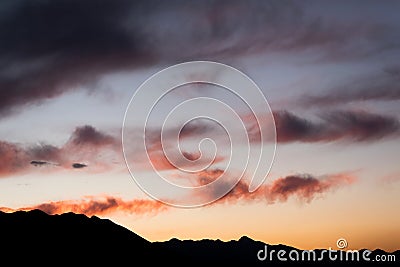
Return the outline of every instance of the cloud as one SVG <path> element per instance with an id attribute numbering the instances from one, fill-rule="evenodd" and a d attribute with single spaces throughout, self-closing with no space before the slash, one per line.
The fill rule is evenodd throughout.
<path id="1" fill-rule="evenodd" d="M 264 185 L 254 192 L 249 194 L 248 188 L 248 184 L 242 180 L 226 195 L 212 204 L 213 205 L 226 203 L 231 204 L 241 201 L 248 202 L 257 201 L 261 201 L 269 205 L 278 202 L 285 202 L 290 198 L 296 198 L 302 202 L 309 202 L 318 197 L 322 197 L 323 195 L 340 187 L 352 184 L 356 180 L 352 175 L 344 174 L 327 175 L 319 177 L 315 177 L 310 175 L 292 175 L 276 179 L 272 183 Z M 116 212 L 120 212 L 139 215 L 159 213 L 170 209 L 170 206 L 154 200 L 139 199 L 127 200 L 110 196 L 86 196 L 81 199 L 56 201 L 30 206 L 13 209 L 14 208 L 0 207 L 0 211 L 6 212 L 25 211 L 38 209 L 50 214 L 59 214 L 68 212 L 72 212 L 82 214 L 89 216 L 98 215 L 96 216 L 108 215 Z M 202 185 L 207 184 L 218 178 L 224 172 L 219 169 L 200 172 L 198 176 L 198 183 Z M 213 194 L 212 191 L 207 193 Z"/>
<path id="2" fill-rule="evenodd" d="M 43 145 L 38 145 L 31 147 L 25 147 L 19 144 L 12 143 L 3 141 L 0 141 L 0 176 L 7 176 L 22 172 L 27 170 L 30 165 L 35 166 L 44 166 L 57 165 L 56 161 L 60 159 L 58 151 L 55 147 Z"/>
<path id="3" fill-rule="evenodd" d="M 16 106 L 35 103 L 58 96 L 68 90 L 75 90 L 78 86 L 94 82 L 98 75 L 113 70 L 123 69 L 130 65 L 139 65 L 151 60 L 143 45 L 138 46 L 137 40 L 141 37 L 132 32 L 128 32 L 123 24 L 132 2 L 128 1 L 65 1 L 56 2 L 48 1 L 33 2 L 29 1 L 17 1 L 11 4 L 1 4 L 2 18 L 0 25 L 0 37 L 2 41 L 0 47 L 0 113 L 9 113 Z"/>
<path id="4" fill-rule="evenodd" d="M 0 3 L 0 114 L 4 115 L 18 111 L 17 107 L 44 101 L 95 82 L 103 75 L 112 72 L 145 67 L 156 64 L 170 64 L 198 58 L 215 60 L 234 57 L 263 51 L 288 53 L 316 50 L 317 54 L 333 59 L 372 55 L 396 49 L 399 40 L 398 27 L 395 23 L 370 21 L 364 22 L 343 20 L 341 16 L 332 12 L 330 19 L 325 19 L 324 12 L 295 1 L 197 1 L 191 4 L 184 0 L 162 1 L 94 0 L 80 1 L 76 0 L 40 1 L 23 0 Z M 389 12 L 395 10 L 389 3 L 378 7 Z M 362 15 L 363 6 L 358 9 Z"/>
<path id="5" fill-rule="evenodd" d="M 319 179 L 310 175 L 294 175 L 280 178 L 276 180 L 270 185 L 266 187 L 265 195 L 268 203 L 283 202 L 287 201 L 290 196 L 295 196 L 302 201 L 309 202 L 316 197 L 321 195 L 340 186 L 351 184 L 355 181 L 354 177 L 344 174 L 338 174 L 336 175 L 331 175 L 319 178 Z"/>
<path id="6" fill-rule="evenodd" d="M 145 138 L 146 150 L 147 154 L 143 153 L 137 153 L 136 146 L 143 146 L 143 137 L 140 129 L 134 129 L 128 132 L 125 136 L 129 136 L 129 139 L 125 137 L 125 152 L 128 156 L 127 159 L 133 161 L 136 169 L 147 170 L 157 169 L 157 171 L 174 170 L 178 167 L 183 168 L 193 168 L 221 162 L 226 158 L 222 155 L 215 155 L 206 150 L 200 152 L 198 146 L 199 141 L 207 137 L 214 137 L 216 132 L 213 126 L 205 120 L 200 119 L 187 124 L 181 129 L 179 127 L 163 128 L 152 128 L 146 129 Z M 182 143 L 195 143 L 194 149 L 185 149 Z M 164 140 L 161 139 L 161 131 L 162 129 Z"/>
<path id="7" fill-rule="evenodd" d="M 110 135 L 101 132 L 92 126 L 88 125 L 84 125 L 86 126 L 77 127 L 72 134 L 69 141 L 68 141 L 71 145 L 76 146 L 101 146 L 112 145 L 116 143 L 116 139 Z"/>
<path id="8" fill-rule="evenodd" d="M 0 176 L 6 176 L 18 172 L 26 168 L 26 165 L 29 164 L 29 157 L 25 150 L 19 146 L 15 144 L 2 141 L 0 141 Z"/>
<path id="9" fill-rule="evenodd" d="M 29 163 L 34 166 L 38 166 L 53 165 L 57 165 L 51 162 L 39 160 L 33 160 Z"/>
<path id="10" fill-rule="evenodd" d="M 94 168 L 101 166 L 103 167 L 111 165 L 110 157 L 120 157 L 120 152 L 117 139 L 112 136 L 102 132 L 92 126 L 86 125 L 85 126 L 77 127 L 65 144 L 59 147 L 47 144 L 25 145 L 0 141 L 0 176 L 7 176 L 27 171 L 30 165 L 35 166 L 56 166 L 62 168 L 70 168 L 81 169 L 88 166 L 89 164 L 77 163 L 77 161 L 91 162 Z"/>
<path id="11" fill-rule="evenodd" d="M 298 100 L 302 106 L 308 107 L 311 106 L 318 106 L 323 107 L 337 105 L 341 105 L 353 102 L 366 101 L 389 101 L 400 100 L 400 66 L 396 65 L 392 65 L 385 68 L 380 72 L 376 74 L 372 73 L 368 73 L 356 78 L 349 82 L 334 87 L 319 95 L 313 94 L 308 94 L 304 95 Z"/>
<path id="12" fill-rule="evenodd" d="M 68 200 L 45 203 L 33 206 L 16 209 L 12 209 L 4 207 L 0 207 L 0 211 L 6 212 L 23 211 L 27 211 L 37 209 L 41 210 L 49 214 L 59 214 L 69 212 L 84 214 L 88 216 L 97 215 L 105 215 L 117 212 L 121 212 L 135 214 L 150 214 L 166 210 L 167 206 L 159 202 L 152 200 L 139 199 L 127 200 L 122 200 L 124 199 L 109 196 L 101 197 L 102 198 L 90 196 L 79 200 Z"/>
<path id="13" fill-rule="evenodd" d="M 394 137 L 399 135 L 400 126 L 399 122 L 396 118 L 389 116 L 359 111 L 332 111 L 320 115 L 320 121 L 317 122 L 302 118 L 288 111 L 276 111 L 274 115 L 277 131 L 277 141 L 281 143 L 292 142 L 318 142 L 347 141 L 354 141 L 358 142 L 367 141 L 375 141 L 385 138 Z"/>
<path id="14" fill-rule="evenodd" d="M 333 110 L 316 114 L 314 119 L 299 116 L 287 110 L 274 110 L 273 116 L 277 134 L 276 138 L 278 143 L 300 142 L 308 143 L 319 142 L 332 142 L 336 141 L 355 142 L 377 141 L 381 139 L 399 137 L 400 131 L 400 121 L 395 117 L 387 115 L 373 113 L 365 111 L 346 110 Z M 259 129 L 255 120 L 251 115 L 243 115 L 241 117 L 246 127 L 250 142 L 257 143 L 261 141 L 260 136 Z M 272 124 L 271 119 L 267 116 L 262 116 L 261 123 Z M 266 137 L 263 141 L 271 142 L 271 138 Z"/>
<path id="15" fill-rule="evenodd" d="M 82 169 L 90 166 L 90 171 L 94 171 L 99 170 L 103 171 L 115 167 L 115 162 L 122 162 L 122 150 L 120 140 L 113 135 L 101 131 L 90 125 L 83 125 L 75 128 L 70 137 L 62 146 L 56 146 L 40 143 L 33 145 L 26 145 L 0 141 L 0 176 L 7 176 L 28 171 L 30 166 L 55 166 L 66 169 Z M 160 135 L 155 135 L 156 130 L 148 132 L 150 136 L 148 150 L 148 155 L 135 153 L 136 138 L 133 138 L 133 145 L 128 148 L 127 153 L 131 153 L 137 167 L 147 171 L 149 166 L 149 160 L 158 171 L 169 170 L 175 170 L 178 166 L 182 168 L 208 165 L 211 161 L 212 164 L 220 162 L 226 158 L 218 154 L 214 159 L 210 157 L 205 153 L 194 152 L 182 150 L 179 153 L 179 148 L 172 146 L 172 140 L 176 140 L 172 136 L 167 134 L 166 144 L 161 145 L 161 139 Z M 190 133 L 186 130 L 182 138 L 188 140 L 198 136 L 196 131 Z M 174 161 L 173 165 L 166 156 L 163 149 L 168 150 L 170 159 Z M 200 133 L 206 133 L 204 129 Z"/>
<path id="16" fill-rule="evenodd" d="M 80 163 L 74 163 L 73 162 L 72 167 L 78 169 L 87 167 L 88 165 Z"/>
<path id="17" fill-rule="evenodd" d="M 0 176 L 6 176 L 25 171 L 31 165 L 49 166 L 45 162 L 65 168 L 82 168 L 90 165 L 92 170 L 98 167 L 110 168 L 115 159 L 121 160 L 121 148 L 119 140 L 112 135 L 102 132 L 90 125 L 77 127 L 63 146 L 58 147 L 46 144 L 38 144 L 30 146 L 0 141 Z M 398 120 L 394 117 L 361 111 L 332 111 L 320 114 L 316 120 L 302 118 L 288 111 L 274 111 L 274 117 L 277 129 L 277 139 L 278 143 L 301 142 L 331 142 L 335 141 L 354 142 L 370 142 L 388 138 L 398 137 L 400 132 L 400 125 Z M 156 170 L 175 170 L 176 166 L 185 167 L 203 166 L 209 163 L 218 163 L 225 160 L 225 156 L 219 154 L 212 160 L 207 153 L 202 153 L 202 158 L 199 158 L 199 151 L 191 151 L 181 150 L 181 155 L 178 148 L 172 145 L 173 137 L 167 135 L 167 144 L 161 145 L 160 134 L 156 135 L 154 130 L 150 132 L 148 155 L 134 155 L 135 165 L 140 168 L 140 166 L 148 167 L 149 158 Z M 182 140 L 196 140 L 199 136 L 206 135 L 212 137 L 216 133 L 211 126 L 201 130 L 200 124 L 195 126 L 193 131 L 185 130 Z M 251 121 L 244 119 L 246 125 L 249 132 L 250 142 L 260 142 L 256 137 L 258 127 L 252 127 Z M 169 151 L 174 164 L 170 163 L 163 151 Z M 133 145 L 131 150 L 127 153 L 136 153 Z"/>
<path id="18" fill-rule="evenodd" d="M 208 170 L 204 170 L 196 174 L 197 176 L 199 185 L 205 185 L 210 183 L 214 181 L 220 177 L 224 172 L 223 170 L 219 169 L 212 169 Z"/>
<path id="19" fill-rule="evenodd" d="M 61 148 L 52 145 L 40 143 L 38 143 L 38 144 L 24 148 L 24 149 L 29 156 L 31 158 L 35 160 L 45 161 L 60 162 L 62 161 L 63 156 L 63 152 Z"/>
<path id="20" fill-rule="evenodd" d="M 209 164 L 209 163 L 213 164 L 224 161 L 225 157 L 217 155 L 214 159 L 208 157 L 200 158 L 200 153 L 193 153 L 185 151 L 178 152 L 180 151 L 177 147 L 171 154 L 169 154 L 172 158 L 167 158 L 164 151 L 162 149 L 158 150 L 154 149 L 147 151 L 149 156 L 143 155 L 137 155 L 135 160 L 142 161 L 150 161 L 154 168 L 159 171 L 170 170 L 175 170 L 178 168 L 186 168 L 188 167 L 193 168 L 196 166 L 204 166 Z M 149 164 L 143 164 L 145 170 Z M 171 159 L 173 161 L 173 165 L 170 160 Z M 139 164 L 135 166 L 140 167 Z"/>
<path id="21" fill-rule="evenodd" d="M 292 175 L 276 179 L 272 183 L 262 185 L 259 189 L 252 193 L 249 193 L 248 188 L 249 188 L 248 184 L 244 179 L 240 180 L 234 188 L 226 195 L 217 201 L 216 203 L 235 203 L 239 201 L 261 201 L 267 204 L 273 204 L 277 202 L 285 202 L 292 197 L 296 198 L 302 202 L 309 202 L 318 197 L 322 197 L 326 193 L 334 190 L 342 186 L 350 185 L 356 181 L 356 178 L 351 175 L 344 173 L 338 174 L 328 175 L 317 177 L 308 174 L 298 175 Z M 205 171 L 201 172 L 198 176 L 198 185 L 204 185 L 210 183 L 219 177 L 224 171 L 216 168 L 215 170 Z M 217 192 L 207 192 L 210 194 L 219 193 Z"/>
<path id="22" fill-rule="evenodd" d="M 378 179 L 378 184 L 384 185 L 386 184 L 390 185 L 394 183 L 400 182 L 400 172 L 396 172 L 380 177 L 380 179 Z"/>

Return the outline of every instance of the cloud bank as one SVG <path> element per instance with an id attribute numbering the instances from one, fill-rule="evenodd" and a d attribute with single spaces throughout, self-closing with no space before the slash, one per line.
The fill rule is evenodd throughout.
<path id="1" fill-rule="evenodd" d="M 109 214 L 115 212 L 122 212 L 136 214 L 149 214 L 162 211 L 168 208 L 164 204 L 151 200 L 138 199 L 130 200 L 124 200 L 119 198 L 108 196 L 102 198 L 98 198 L 91 196 L 93 197 L 88 197 L 78 200 L 68 200 L 45 203 L 33 206 L 16 209 L 4 208 L 0 208 L 0 210 L 5 212 L 22 211 L 27 211 L 37 209 L 41 210 L 49 214 L 60 214 L 70 212 L 84 214 L 88 216 L 99 215 L 99 216 Z"/>
<path id="2" fill-rule="evenodd" d="M 322 58 L 333 60 L 371 56 L 398 49 L 400 37 L 397 23 L 368 21 L 362 23 L 355 18 L 351 21 L 338 18 L 325 19 L 324 12 L 318 10 L 318 2 L 302 3 L 295 1 L 264 1 L 260 0 L 242 1 L 207 0 L 188 3 L 183 0 L 164 1 L 156 0 L 137 1 L 119 0 L 115 1 L 99 0 L 80 1 L 76 0 L 40 1 L 21 0 L 1 2 L 0 7 L 0 115 L 4 116 L 17 111 L 17 107 L 38 103 L 96 82 L 103 74 L 146 67 L 157 64 L 168 64 L 200 58 L 214 60 L 223 59 L 264 52 L 293 53 L 313 51 Z M 389 12 L 394 9 L 390 4 L 383 5 L 375 4 Z"/>
<path id="3" fill-rule="evenodd" d="M 225 196 L 210 204 L 211 205 L 242 203 L 261 202 L 270 205 L 279 202 L 285 202 L 292 198 L 299 200 L 297 201 L 308 203 L 317 198 L 323 197 L 329 192 L 336 190 L 341 187 L 350 185 L 356 181 L 355 177 L 348 174 L 342 173 L 340 174 L 328 175 L 317 177 L 308 174 L 300 175 L 292 175 L 279 178 L 268 184 L 265 184 L 253 193 L 249 193 L 248 188 L 248 184 L 242 180 Z M 118 212 L 134 214 L 152 214 L 162 212 L 170 209 L 172 207 L 158 201 L 152 200 L 140 199 L 124 200 L 120 198 L 109 196 L 90 196 L 75 200 L 64 200 L 45 203 L 14 209 L 6 207 L 0 207 L 0 211 L 6 212 L 25 211 L 39 209 L 49 214 L 59 214 L 67 212 L 81 213 L 88 216 L 97 215 L 106 215 Z M 199 172 L 197 183 L 200 185 L 208 184 L 218 178 L 224 172 L 218 169 Z M 212 194 L 217 192 L 210 191 L 206 194 Z"/>

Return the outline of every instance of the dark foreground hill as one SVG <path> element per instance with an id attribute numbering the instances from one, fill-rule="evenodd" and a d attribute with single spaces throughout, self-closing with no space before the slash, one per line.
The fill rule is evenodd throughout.
<path id="1" fill-rule="evenodd" d="M 156 242 L 152 243 L 137 235 L 131 231 L 108 220 L 95 217 L 88 218 L 84 215 L 69 213 L 58 215 L 50 215 L 38 210 L 28 212 L 0 213 L 0 252 L 3 259 L 11 259 L 12 265 L 24 264 L 57 265 L 64 265 L 70 263 L 76 265 L 87 263 L 91 265 L 109 263 L 113 266 L 137 266 L 159 264 L 173 264 L 181 266 L 188 266 L 202 264 L 212 265 L 213 263 L 228 264 L 243 266 L 286 266 L 289 262 L 293 266 L 302 265 L 327 266 L 352 266 L 357 265 L 356 258 L 352 261 L 350 253 L 346 262 L 344 253 L 341 262 L 339 253 L 336 261 L 329 260 L 327 253 L 320 262 L 321 251 L 316 251 L 316 259 L 313 261 L 313 255 L 284 245 L 269 245 L 244 237 L 236 241 L 223 242 L 218 240 L 203 240 L 197 241 L 172 239 L 165 242 Z M 396 262 L 379 262 L 373 261 L 378 254 L 388 259 L 389 253 L 376 249 L 368 258 L 372 261 L 366 262 L 362 257 L 362 251 L 360 251 L 360 264 L 365 265 L 396 266 L 400 260 L 400 251 L 390 254 L 396 256 Z M 287 259 L 286 262 L 278 260 L 277 251 L 283 251 L 280 256 Z M 262 261 L 258 260 L 257 253 L 261 258 L 265 257 L 264 251 L 267 247 L 267 257 Z M 299 261 L 290 260 L 299 256 Z M 275 250 L 271 258 L 271 250 Z"/>
<path id="2" fill-rule="evenodd" d="M 150 263 L 154 261 L 154 255 L 159 255 L 167 259 L 177 257 L 170 253 L 166 254 L 158 248 L 153 248 L 151 243 L 131 231 L 108 220 L 99 218 L 94 216 L 90 218 L 81 214 L 67 213 L 59 215 L 49 215 L 39 210 L 35 210 L 27 212 L 20 211 L 12 213 L 6 213 L 0 212 L 0 226 L 1 254 L 14 258 L 14 263 L 23 262 L 37 262 L 41 264 L 47 261 L 53 262 L 54 260 L 62 262 L 67 261 L 80 265 L 78 262 L 103 263 L 107 260 L 115 262 L 123 262 L 134 261 L 139 258 L 144 258 Z M 59 265 L 55 261 L 54 265 Z"/>

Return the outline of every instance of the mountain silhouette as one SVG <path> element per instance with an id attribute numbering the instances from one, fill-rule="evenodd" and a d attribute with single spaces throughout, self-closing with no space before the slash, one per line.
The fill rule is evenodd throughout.
<path id="1" fill-rule="evenodd" d="M 358 263 L 354 261 L 329 261 L 326 256 L 322 261 L 292 261 L 288 258 L 289 253 L 302 255 L 302 250 L 283 245 L 269 245 L 262 242 L 253 240 L 245 236 L 239 239 L 225 242 L 220 240 L 179 240 L 175 238 L 164 242 L 150 242 L 131 231 L 106 219 L 101 219 L 95 216 L 89 217 L 81 214 L 67 213 L 59 215 L 49 215 L 39 210 L 27 211 L 21 211 L 10 213 L 0 212 L 0 225 L 1 255 L 6 258 L 11 258 L 13 265 L 24 264 L 57 265 L 61 263 L 81 264 L 86 263 L 93 265 L 110 263 L 114 266 L 124 265 L 133 266 L 148 264 L 174 264 L 180 266 L 186 266 L 204 264 L 210 265 L 218 263 L 245 266 L 277 266 L 296 265 L 332 266 L 336 265 L 345 266 L 353 266 Z M 396 262 L 379 262 L 380 266 L 395 265 L 400 259 L 400 250 L 390 253 L 377 249 L 372 252 L 369 258 L 374 259 L 375 255 L 392 255 L 396 256 Z M 278 251 L 285 251 L 288 261 L 280 261 L 277 257 Z M 259 260 L 257 255 L 264 256 L 267 249 L 268 257 L 264 260 Z M 362 265 L 376 265 L 373 261 L 368 262 L 361 260 Z M 271 250 L 275 250 L 271 259 L 270 255 Z M 317 255 L 322 251 L 316 250 Z M 359 252 L 361 257 L 363 250 Z"/>
<path id="2" fill-rule="evenodd" d="M 99 263 L 103 263 L 108 260 L 115 262 L 135 262 L 137 258 L 144 258 L 150 263 L 154 261 L 154 255 L 159 255 L 168 259 L 178 257 L 171 253 L 165 253 L 153 247 L 150 242 L 129 230 L 106 219 L 101 219 L 95 216 L 89 217 L 81 214 L 67 213 L 59 215 L 49 215 L 39 210 L 26 211 L 19 211 L 12 213 L 6 213 L 0 212 L 0 239 L 2 244 L 0 252 L 8 257 L 12 256 L 16 264 L 21 263 L 31 263 L 36 262 L 42 264 L 46 259 L 50 259 L 59 261 Z"/>

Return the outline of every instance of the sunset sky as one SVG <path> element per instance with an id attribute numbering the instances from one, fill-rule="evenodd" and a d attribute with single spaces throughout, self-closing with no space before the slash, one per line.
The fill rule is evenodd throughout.
<path id="1" fill-rule="evenodd" d="M 391 251 L 400 249 L 400 142 L 400 1 L 121 1 L 92 0 L 52 1 L 8 0 L 0 2 L 0 211 L 40 209 L 52 215 L 70 211 L 110 219 L 151 241 L 169 240 L 174 237 L 182 239 L 237 239 L 244 235 L 271 244 L 285 244 L 304 249 L 336 247 L 336 239 L 345 238 L 350 248 L 380 248 Z M 178 208 L 159 202 L 142 191 L 132 177 L 125 162 L 121 137 L 125 112 L 132 97 L 139 86 L 154 74 L 172 65 L 195 60 L 219 62 L 240 70 L 256 83 L 268 101 L 272 113 L 261 113 L 261 117 L 276 127 L 276 150 L 271 169 L 263 184 L 253 193 L 248 192 L 250 170 L 229 194 L 211 204 L 195 208 Z M 208 84 L 193 84 L 179 87 L 164 98 L 150 118 L 148 158 L 138 148 L 141 144 L 140 119 L 147 115 L 141 103 L 129 107 L 131 114 L 124 138 L 126 156 L 142 179 L 151 179 L 154 170 L 148 168 L 149 162 L 168 179 L 185 186 L 209 183 L 225 173 L 232 178 L 242 171 L 242 160 L 231 161 L 233 171 L 225 172 L 229 159 L 230 145 L 223 128 L 210 121 L 199 120 L 188 124 L 181 131 L 183 154 L 191 162 L 199 157 L 198 142 L 205 137 L 215 140 L 218 152 L 208 168 L 188 175 L 171 165 L 165 157 L 160 142 L 161 128 L 169 111 L 184 101 L 197 97 L 214 98 L 230 106 L 246 128 L 250 146 L 263 148 L 250 111 L 237 96 L 222 88 Z M 209 160 L 210 147 L 206 147 L 204 159 L 185 165 L 195 169 Z M 171 142 L 174 134 L 169 134 L 163 146 L 177 155 Z M 212 108 L 193 105 L 189 112 L 199 114 Z M 247 143 L 232 145 L 244 153 Z M 175 127 L 164 129 L 171 132 L 182 126 L 177 119 Z M 205 198 L 217 192 L 207 192 L 197 198 Z M 260 162 L 267 168 L 271 162 Z M 172 198 L 175 192 L 164 192 Z M 216 116 L 223 114 L 217 108 Z M 265 145 L 271 147 L 270 139 Z"/>

